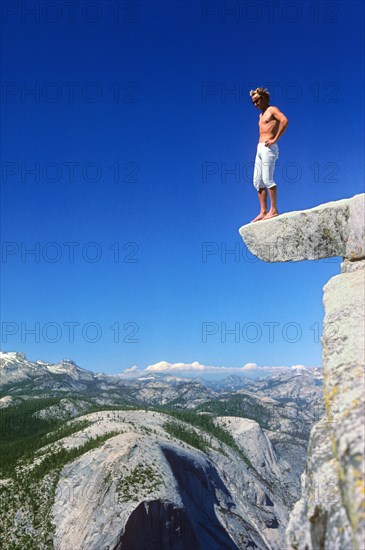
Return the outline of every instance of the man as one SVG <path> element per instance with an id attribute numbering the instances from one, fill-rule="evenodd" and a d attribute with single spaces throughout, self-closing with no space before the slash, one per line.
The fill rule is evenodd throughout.
<path id="1" fill-rule="evenodd" d="M 260 205 L 260 212 L 253 222 L 269 219 L 278 215 L 276 200 L 277 191 L 276 184 L 273 179 L 274 175 L 275 163 L 279 154 L 279 149 L 277 143 L 278 139 L 282 136 L 288 125 L 288 119 L 277 107 L 269 105 L 270 97 L 268 90 L 260 87 L 249 92 L 252 99 L 253 105 L 263 112 L 259 115 L 259 127 L 260 131 L 259 140 L 255 162 L 254 179 L 254 185 L 258 192 L 258 196 Z M 269 193 L 270 199 L 270 208 L 268 212 L 267 208 L 267 192 Z"/>

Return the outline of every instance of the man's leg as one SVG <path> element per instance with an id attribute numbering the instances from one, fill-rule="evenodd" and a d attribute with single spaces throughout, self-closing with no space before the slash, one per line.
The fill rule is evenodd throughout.
<path id="1" fill-rule="evenodd" d="M 275 217 L 279 215 L 277 208 L 276 202 L 277 196 L 277 187 L 276 185 L 268 189 L 269 193 L 270 199 L 271 204 L 269 212 L 265 215 L 264 219 L 269 219 L 273 217 Z"/>
<path id="2" fill-rule="evenodd" d="M 258 195 L 260 206 L 260 212 L 257 217 L 251 221 L 253 222 L 259 221 L 261 220 L 268 214 L 267 207 L 267 192 L 266 188 L 262 188 L 258 190 Z"/>
<path id="3" fill-rule="evenodd" d="M 263 164 L 263 181 L 269 191 L 270 201 L 271 202 L 269 211 L 264 217 L 265 220 L 279 215 L 277 208 L 276 200 L 277 196 L 277 188 L 274 180 L 274 176 L 275 164 L 278 157 L 278 150 L 277 146 L 270 146 L 272 147 L 267 147 L 264 153 Z"/>
<path id="4" fill-rule="evenodd" d="M 262 171 L 263 169 L 261 156 L 257 150 L 255 161 L 254 178 L 253 177 L 255 187 L 258 192 L 258 196 L 260 205 L 260 211 L 258 215 L 251 221 L 254 222 L 262 220 L 267 213 L 267 192 L 266 188 L 262 187 Z"/>

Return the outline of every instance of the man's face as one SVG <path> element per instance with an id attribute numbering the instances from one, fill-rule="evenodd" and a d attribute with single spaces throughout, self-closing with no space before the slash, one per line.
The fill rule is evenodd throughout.
<path id="1" fill-rule="evenodd" d="M 262 104 L 263 98 L 256 94 L 253 96 L 252 97 L 252 101 L 253 105 L 259 109 L 261 108 Z"/>

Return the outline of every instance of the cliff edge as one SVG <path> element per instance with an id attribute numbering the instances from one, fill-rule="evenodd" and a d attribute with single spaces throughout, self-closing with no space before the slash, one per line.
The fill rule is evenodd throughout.
<path id="1" fill-rule="evenodd" d="M 280 262 L 318 259 L 337 256 L 341 256 L 351 261 L 365 258 L 365 231 L 364 212 L 365 194 L 360 194 L 350 198 L 326 203 L 307 210 L 290 212 L 271 219 L 244 225 L 239 230 L 240 234 L 250 251 L 262 260 L 269 262 Z"/>
<path id="2" fill-rule="evenodd" d="M 251 252 L 263 260 L 269 262 L 309 260 L 337 256 L 342 256 L 341 273 L 330 279 L 324 288 L 324 302 L 325 312 L 322 341 L 325 417 L 312 428 L 309 445 L 306 470 L 302 477 L 302 495 L 292 511 L 287 531 L 288 548 L 295 550 L 343 550 L 362 549 L 365 536 L 365 491 L 364 487 L 365 409 L 364 389 L 365 341 L 365 193 L 349 199 L 326 203 L 312 209 L 284 214 L 272 219 L 249 224 L 240 228 L 240 234 Z"/>

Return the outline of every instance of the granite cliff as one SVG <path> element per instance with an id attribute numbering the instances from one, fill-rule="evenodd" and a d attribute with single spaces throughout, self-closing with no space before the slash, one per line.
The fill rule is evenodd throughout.
<path id="1" fill-rule="evenodd" d="M 240 233 L 251 252 L 263 260 L 270 262 L 298 261 L 342 256 L 341 273 L 330 279 L 325 286 L 323 299 L 325 310 L 322 341 L 323 357 L 323 396 L 325 407 L 325 415 L 312 429 L 309 443 L 306 470 L 302 477 L 302 495 L 292 511 L 287 530 L 287 547 L 294 550 L 359 550 L 363 548 L 365 535 L 364 446 L 364 421 L 365 417 L 364 396 L 365 332 L 364 321 L 365 299 L 365 242 L 364 235 L 365 213 L 365 194 L 348 199 L 327 203 L 308 210 L 288 213 L 269 220 L 249 224 L 240 228 Z"/>
<path id="2" fill-rule="evenodd" d="M 200 416 L 194 417 L 202 427 L 159 412 L 139 410 L 128 411 L 114 410 L 90 413 L 71 420 L 44 438 L 43 445 L 29 461 L 26 454 L 18 462 L 14 473 L 1 481 L 2 533 L 2 548 L 13 549 L 104 550 L 109 549 L 152 550 L 240 550 L 252 548 L 259 550 L 281 550 L 285 545 L 285 531 L 290 509 L 297 497 L 296 471 L 274 448 L 269 436 L 255 421 L 242 418 Z"/>

